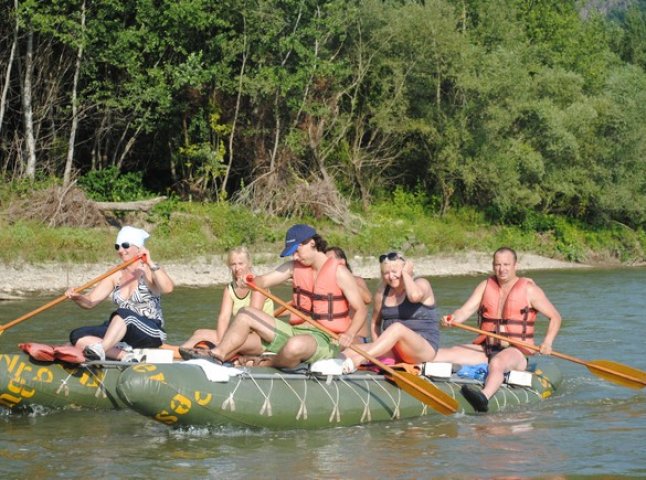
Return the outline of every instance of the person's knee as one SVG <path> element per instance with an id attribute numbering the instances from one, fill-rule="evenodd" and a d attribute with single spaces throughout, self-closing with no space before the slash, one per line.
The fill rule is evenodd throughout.
<path id="1" fill-rule="evenodd" d="M 122 327 L 126 327 L 126 323 L 124 319 L 120 315 L 116 314 L 115 313 L 110 320 L 110 326 L 114 326 L 114 325 Z"/>
<path id="2" fill-rule="evenodd" d="M 384 332 L 384 335 L 389 335 L 393 336 L 400 337 L 405 334 L 405 332 L 409 329 L 401 323 L 397 322 L 388 327 Z"/>
<path id="3" fill-rule="evenodd" d="M 309 357 L 315 351 L 316 347 L 315 342 L 313 346 L 308 342 L 300 338 L 294 337 L 287 341 L 287 342 L 280 352 L 284 357 L 292 359 L 303 359 Z"/>
<path id="4" fill-rule="evenodd" d="M 212 332 L 212 331 L 208 329 L 197 329 L 199 330 L 195 330 L 193 334 L 194 337 L 203 337 L 208 336 L 213 333 Z"/>
<path id="5" fill-rule="evenodd" d="M 496 357 L 492 358 L 489 363 L 488 370 L 491 372 L 503 372 L 508 369 L 507 368 L 508 362 L 504 359 L 500 358 L 496 356 Z"/>
<path id="6" fill-rule="evenodd" d="M 249 307 L 242 307 L 238 312 L 232 320 L 232 324 L 249 326 L 253 325 L 257 318 L 257 312 L 253 309 Z"/>

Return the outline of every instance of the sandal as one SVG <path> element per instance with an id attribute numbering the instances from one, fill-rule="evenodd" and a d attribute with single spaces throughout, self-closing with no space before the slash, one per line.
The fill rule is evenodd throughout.
<path id="1" fill-rule="evenodd" d="M 482 392 L 482 391 L 470 385 L 463 385 L 461 388 L 461 392 L 465 399 L 469 402 L 476 412 L 488 412 L 488 400 L 486 396 Z"/>
<path id="2" fill-rule="evenodd" d="M 211 352 L 207 349 L 199 348 L 179 347 L 179 353 L 182 359 L 186 360 L 197 359 L 207 359 L 211 357 Z"/>
<path id="3" fill-rule="evenodd" d="M 240 355 L 237 360 L 241 366 L 252 367 L 256 367 L 271 366 L 271 357 L 264 355 L 248 355 L 244 356 Z"/>
<path id="4" fill-rule="evenodd" d="M 216 348 L 216 346 L 214 343 L 207 340 L 203 340 L 196 343 L 193 348 L 202 349 L 207 349 L 211 350 Z"/>
<path id="5" fill-rule="evenodd" d="M 208 349 L 196 348 L 179 347 L 179 353 L 183 360 L 202 359 L 207 360 L 213 363 L 220 365 L 225 364 L 221 360 L 214 355 L 212 351 Z"/>

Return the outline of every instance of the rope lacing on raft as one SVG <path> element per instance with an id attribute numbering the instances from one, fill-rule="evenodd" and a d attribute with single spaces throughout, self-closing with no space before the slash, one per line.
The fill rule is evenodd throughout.
<path id="1" fill-rule="evenodd" d="M 394 406 L 393 413 L 390 419 L 399 419 L 400 417 L 401 392 L 401 389 L 397 389 L 398 395 L 397 400 L 386 390 L 382 384 L 378 382 L 376 378 L 371 380 L 378 386 L 389 396 L 392 401 Z"/>
<path id="2" fill-rule="evenodd" d="M 334 383 L 336 395 L 336 400 L 331 396 L 329 392 L 321 383 L 319 379 L 314 377 L 314 379 L 317 383 L 317 384 L 321 386 L 323 391 L 324 391 L 332 403 L 333 408 L 328 420 L 331 424 L 335 419 L 338 424 L 341 420 L 341 416 L 339 407 L 340 397 L 340 393 L 338 385 L 336 382 Z"/>
<path id="3" fill-rule="evenodd" d="M 268 393 L 266 395 L 256 380 L 251 374 L 249 377 L 253 382 L 256 386 L 261 394 L 265 398 L 263 405 L 260 410 L 259 415 L 266 415 L 271 417 L 273 415 L 271 403 L 270 398 L 274 385 L 274 379 L 272 376 L 271 380 Z M 281 374 L 275 374 L 274 377 L 277 376 L 282 378 Z"/>
<path id="4" fill-rule="evenodd" d="M 301 419 L 308 420 L 307 407 L 305 402 L 307 397 L 307 382 L 304 383 L 304 388 L 303 397 L 301 397 L 291 385 L 287 381 L 281 374 L 280 377 L 288 388 L 289 388 L 300 401 L 300 406 L 298 412 L 296 416 L 296 421 Z"/>
<path id="5" fill-rule="evenodd" d="M 69 391 L 70 387 L 69 386 L 68 381 L 73 375 L 69 372 L 68 375 L 65 379 L 60 379 L 60 384 L 56 391 L 57 395 L 61 393 L 62 390 L 64 392 L 64 396 L 69 396 Z"/>
<path id="6" fill-rule="evenodd" d="M 369 407 L 371 394 L 370 389 L 370 384 L 366 382 L 367 396 L 365 401 L 361 395 L 357 392 L 352 384 L 348 382 L 342 377 L 339 379 L 356 395 L 363 404 L 364 408 L 360 421 L 362 423 L 367 422 L 371 422 L 372 418 L 371 416 L 371 412 Z"/>
<path id="7" fill-rule="evenodd" d="M 229 394 L 228 396 L 222 404 L 221 408 L 226 411 L 227 409 L 232 412 L 236 410 L 234 397 L 236 392 L 242 383 L 242 376 L 238 376 L 238 382 L 233 390 Z"/>
<path id="8" fill-rule="evenodd" d="M 92 369 L 87 367 L 83 367 L 90 372 L 90 373 L 95 379 L 98 385 L 97 389 L 95 393 L 95 398 L 99 398 L 101 395 L 103 398 L 107 398 L 107 388 L 101 377 L 95 373 L 96 372 Z"/>

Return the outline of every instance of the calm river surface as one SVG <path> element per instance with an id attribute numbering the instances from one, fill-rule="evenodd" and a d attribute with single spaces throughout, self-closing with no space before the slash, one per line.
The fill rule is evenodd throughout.
<path id="1" fill-rule="evenodd" d="M 192 478 L 330 478 L 596 478 L 646 478 L 646 390 L 630 390 L 597 378 L 583 366 L 554 358 L 564 373 L 564 384 L 556 396 L 532 408 L 522 407 L 503 414 L 443 417 L 315 431 L 277 431 L 238 429 L 173 430 L 129 411 L 98 412 L 88 411 L 61 411 L 29 415 L 10 415 L 0 409 L 0 479 L 44 478 L 146 478 L 167 479 Z M 530 272 L 562 314 L 564 321 L 554 349 L 586 360 L 609 359 L 646 371 L 643 334 L 646 327 L 646 268 Z M 64 303 L 8 330 L 0 339 L 0 352 L 14 352 L 18 342 L 29 341 L 60 343 L 66 340 L 68 331 L 80 325 L 96 323 L 110 311 L 108 303 L 92 311 L 83 311 L 73 305 Z M 203 289 L 180 288 L 164 300 L 170 343 L 179 343 L 196 328 L 214 324 L 222 287 Z M 462 303 L 482 277 L 430 278 L 441 310 L 446 313 Z M 6 323 L 58 296 L 49 294 L 17 302 L 0 302 L 0 323 Z M 467 331 L 443 331 L 443 346 L 472 339 Z M 541 322 L 540 339 L 546 322 Z M 287 291 L 277 291 L 285 299 Z"/>

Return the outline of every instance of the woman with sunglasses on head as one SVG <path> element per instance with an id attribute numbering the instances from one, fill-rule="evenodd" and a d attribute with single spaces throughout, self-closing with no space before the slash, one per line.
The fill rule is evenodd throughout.
<path id="1" fill-rule="evenodd" d="M 82 294 L 70 287 L 65 294 L 82 308 L 91 309 L 110 296 L 117 307 L 106 322 L 99 326 L 83 327 L 73 330 L 70 334 L 70 342 L 83 350 L 85 357 L 89 360 L 104 360 L 108 358 L 127 361 L 133 357 L 123 350 L 115 347 L 119 342 L 124 342 L 133 348 L 153 348 L 161 346 L 166 337 L 160 299 L 161 294 L 171 293 L 174 286 L 172 281 L 163 268 L 154 262 L 144 244 L 149 235 L 146 231 L 126 225 L 118 232 L 115 248 L 120 258 L 124 263 L 142 254 L 141 261 L 136 262 L 104 279 L 90 293 Z"/>
<path id="2" fill-rule="evenodd" d="M 412 364 L 433 361 L 439 346 L 439 318 L 431 285 L 425 278 L 413 278 L 413 264 L 396 251 L 379 256 L 382 281 L 375 294 L 371 328 L 373 342 L 365 346 L 364 350 L 372 356 L 393 355 L 397 360 Z M 344 353 L 346 358 L 343 369 L 345 373 L 350 373 L 367 360 L 356 352 L 348 349 Z"/>

